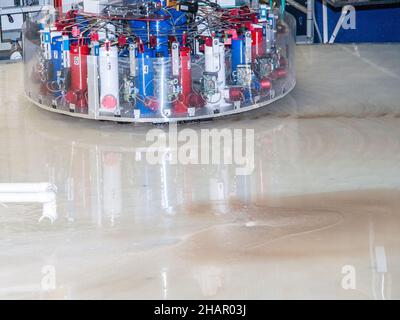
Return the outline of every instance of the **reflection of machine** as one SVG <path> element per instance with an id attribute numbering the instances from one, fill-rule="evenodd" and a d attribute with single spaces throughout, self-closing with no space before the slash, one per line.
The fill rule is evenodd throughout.
<path id="1" fill-rule="evenodd" d="M 117 219 L 122 210 L 122 198 L 121 173 L 122 175 L 121 166 L 121 154 L 117 153 L 110 152 L 106 152 L 103 156 L 103 170 L 102 174 L 104 183 L 103 184 L 103 205 L 104 213 L 108 216 L 112 223 Z"/>

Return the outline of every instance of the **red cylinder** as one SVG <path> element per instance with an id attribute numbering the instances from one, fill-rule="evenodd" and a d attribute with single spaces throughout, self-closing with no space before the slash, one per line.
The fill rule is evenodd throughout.
<path id="1" fill-rule="evenodd" d="M 265 78 L 260 81 L 260 85 L 261 91 L 269 91 L 267 90 L 271 89 L 272 84 L 270 79 L 266 78 Z"/>
<path id="2" fill-rule="evenodd" d="M 63 11 L 63 6 L 62 2 L 64 1 L 61 0 L 54 0 L 54 8 L 57 9 L 59 17 L 60 18 L 62 17 Z"/>
<path id="3" fill-rule="evenodd" d="M 76 43 L 70 45 L 70 62 L 71 70 L 70 68 L 71 76 L 71 85 L 70 90 L 76 90 L 87 91 L 87 55 L 89 55 L 90 50 L 88 45 L 83 45 Z"/>
<path id="4" fill-rule="evenodd" d="M 88 72 L 87 65 L 87 57 L 90 52 L 89 46 L 84 44 L 77 43 L 73 43 L 70 47 L 70 85 L 69 90 L 66 95 L 66 100 L 70 103 L 74 104 L 79 107 L 87 107 L 87 98 L 86 98 L 88 86 L 87 81 L 87 76 Z"/>
<path id="5" fill-rule="evenodd" d="M 263 38 L 263 32 L 262 28 L 255 28 L 252 32 L 251 30 L 252 38 L 252 55 L 253 59 L 257 58 L 258 57 L 263 56 L 265 52 L 265 48 Z"/>
<path id="6" fill-rule="evenodd" d="M 191 64 L 190 49 L 184 46 L 181 50 L 181 67 L 180 82 L 182 89 L 182 94 L 183 98 L 187 99 L 190 94 L 192 90 L 192 79 Z"/>
<path id="7" fill-rule="evenodd" d="M 239 87 L 231 87 L 229 90 L 230 101 L 232 102 L 239 101 L 243 101 L 244 99 L 244 95 L 243 88 Z"/>
<path id="8" fill-rule="evenodd" d="M 274 72 L 274 76 L 279 79 L 284 78 L 287 76 L 287 69 L 283 67 L 281 67 L 277 68 Z"/>
<path id="9" fill-rule="evenodd" d="M 192 78 L 191 65 L 190 48 L 186 47 L 182 47 L 180 53 L 180 62 L 181 66 L 179 80 L 181 88 L 181 92 L 178 100 L 175 104 L 175 108 L 174 109 L 176 113 L 186 113 L 190 103 L 190 98 L 192 91 Z"/>

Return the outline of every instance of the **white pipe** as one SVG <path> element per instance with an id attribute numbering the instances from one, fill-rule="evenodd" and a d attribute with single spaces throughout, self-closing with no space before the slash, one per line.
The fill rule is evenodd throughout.
<path id="1" fill-rule="evenodd" d="M 351 6 L 345 6 L 342 8 L 342 12 L 340 17 L 337 23 L 329 41 L 330 44 L 334 43 L 335 40 L 337 35 L 341 28 L 346 17 L 347 13 L 351 11 Z"/>
<path id="2" fill-rule="evenodd" d="M 43 192 L 49 192 L 51 191 L 56 192 L 57 190 L 56 186 L 50 183 L 0 183 L 0 193 L 25 193 L 30 192 L 28 193 Z"/>
<path id="3" fill-rule="evenodd" d="M 44 203 L 55 201 L 56 199 L 55 193 L 51 192 L 47 192 L 39 193 L 41 192 L 37 192 L 33 193 L 0 193 L 0 202 L 3 203 L 27 203 L 31 202 Z"/>
<path id="4" fill-rule="evenodd" d="M 335 40 L 338 33 L 339 32 L 343 22 L 345 18 L 345 13 L 344 15 L 343 11 L 337 23 L 333 32 L 329 41 L 330 44 L 334 43 Z"/>
<path id="5" fill-rule="evenodd" d="M 15 14 L 30 13 L 49 11 L 50 13 L 54 13 L 54 8 L 53 6 L 41 5 L 35 5 L 33 6 L 26 6 L 12 7 L 8 7 L 0 8 L 0 16 L 7 15 L 11 14 L 11 15 Z"/>
<path id="6" fill-rule="evenodd" d="M 323 39 L 324 43 L 328 43 L 328 20 L 327 5 L 326 0 L 324 0 L 322 1 L 323 11 Z"/>
<path id="7" fill-rule="evenodd" d="M 39 203 L 43 204 L 42 215 L 39 221 L 43 220 L 45 218 L 49 218 L 53 222 L 57 217 L 57 209 L 56 194 L 57 188 L 53 184 L 47 183 L 2 183 L 0 186 L 0 203 L 31 203 L 29 202 Z"/>

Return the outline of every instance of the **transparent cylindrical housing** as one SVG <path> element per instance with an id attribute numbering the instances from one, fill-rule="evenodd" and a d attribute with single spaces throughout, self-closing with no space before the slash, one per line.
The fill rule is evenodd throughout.
<path id="1" fill-rule="evenodd" d="M 243 112 L 264 106 L 286 95 L 295 86 L 294 41 L 295 20 L 288 14 L 281 15 L 279 8 L 271 10 L 265 5 L 250 1 L 250 6 L 221 9 L 200 7 L 195 19 L 192 13 L 170 8 L 147 7 L 151 14 L 139 17 L 138 7 L 127 6 L 122 17 L 120 7 L 109 8 L 101 15 L 84 13 L 84 8 L 79 8 L 63 17 L 58 17 L 54 11 L 28 15 L 24 31 L 25 90 L 30 100 L 44 109 L 77 117 L 124 122 L 162 122 L 204 119 Z"/>

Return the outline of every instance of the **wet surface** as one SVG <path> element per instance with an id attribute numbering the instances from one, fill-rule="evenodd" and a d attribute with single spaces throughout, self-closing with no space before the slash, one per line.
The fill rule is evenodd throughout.
<path id="1" fill-rule="evenodd" d="M 206 128 L 255 129 L 254 171 L 249 175 L 238 175 L 233 164 L 174 165 L 166 161 L 159 165 L 149 165 L 143 154 L 150 125 L 123 125 L 74 119 L 40 110 L 25 100 L 21 86 L 23 76 L 21 64 L 0 65 L 0 183 L 28 183 L 49 182 L 57 186 L 57 218 L 52 224 L 48 219 L 38 222 L 43 210 L 40 203 L 0 203 L 0 298 L 156 298 L 243 299 L 312 298 L 379 299 L 400 298 L 400 256 L 400 117 L 400 45 L 364 45 L 360 46 L 297 47 L 297 87 L 289 96 L 264 110 L 216 121 L 181 125 L 178 130 L 190 128 L 198 132 Z"/>

